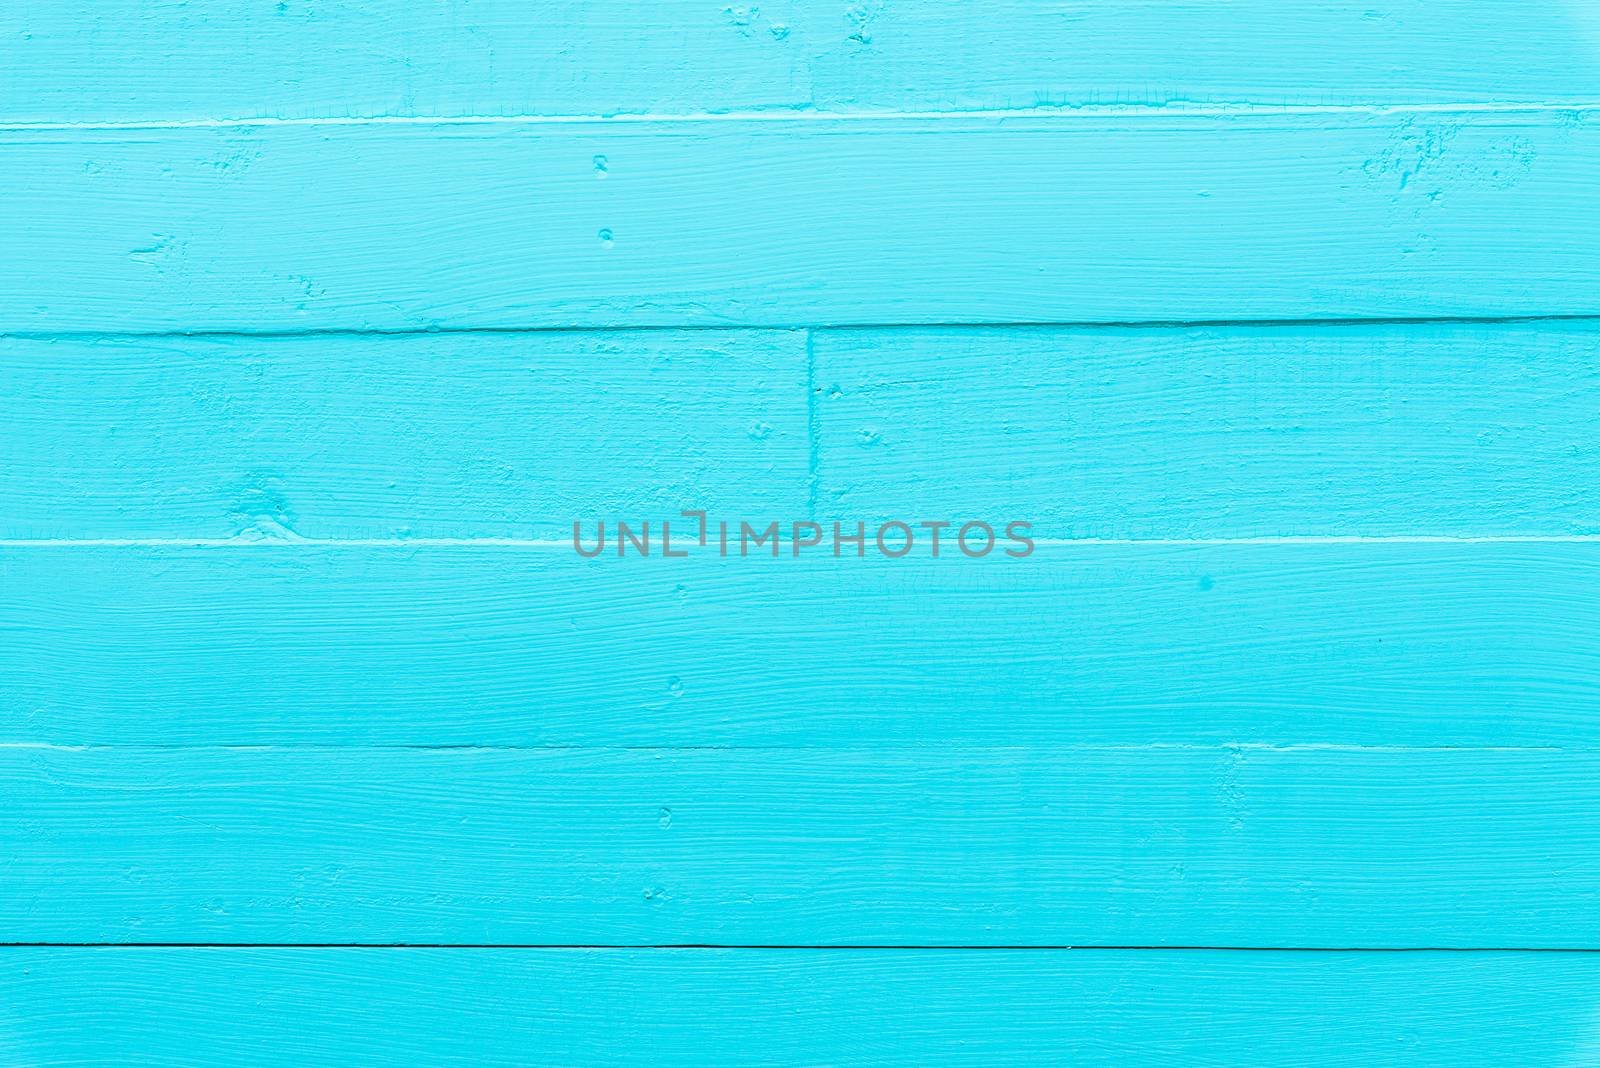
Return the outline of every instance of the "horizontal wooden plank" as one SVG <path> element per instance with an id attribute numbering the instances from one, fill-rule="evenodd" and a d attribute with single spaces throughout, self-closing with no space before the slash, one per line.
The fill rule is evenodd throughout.
<path id="1" fill-rule="evenodd" d="M 13 332 L 726 325 L 1544 315 L 1600 313 L 1600 201 L 1589 194 L 1600 159 L 1600 126 L 1590 111 L 1101 114 L 1019 117 L 286 125 L 199 128 L 8 130 L 0 138 L 0 225 L 15 235 L 18 253 L 0 262 L 0 330 Z"/>
<path id="2" fill-rule="evenodd" d="M 971 748 L 949 745 L 875 750 L 5 748 L 0 755 L 5 814 L 0 821 L 0 940 L 36 942 L 340 942 L 608 944 L 1167 945 L 1291 947 L 1600 947 L 1593 917 L 1600 904 L 1600 754 L 1593 750 L 1270 748 Z"/>
<path id="3" fill-rule="evenodd" d="M 309 537 L 570 537 L 573 522 L 696 508 L 754 514 L 803 515 L 809 501 L 807 347 L 802 332 L 642 332 L 367 336 L 49 341 L 0 340 L 0 404 L 11 416 L 0 436 L 0 537 L 223 537 L 252 532 L 294 533 Z"/>
<path id="4" fill-rule="evenodd" d="M 1199 328 L 1016 328 L 817 331 L 812 339 L 816 396 L 808 399 L 806 339 L 802 332 L 586 332 L 44 340 L 0 339 L 0 405 L 13 414 L 0 438 L 0 538 L 228 537 L 253 531 L 285 531 L 311 538 L 457 537 L 569 538 L 573 520 L 630 519 L 692 507 L 729 515 L 805 518 L 809 504 L 808 412 L 814 404 L 819 501 L 823 519 L 1026 518 L 1037 536 L 1131 538 L 1315 535 L 1562 535 L 1600 532 L 1600 332 L 1589 322 Z"/>
<path id="5" fill-rule="evenodd" d="M 1497 1066 L 1511 1062 L 1532 1067 L 1586 1064 L 1595 1050 L 1593 994 L 1600 977 L 1600 958 L 1587 953 L 1297 953 L 1206 951 L 1057 951 L 553 950 L 7 949 L 0 957 L 0 999 L 8 1008 L 0 1056 L 17 1064 L 126 1065 L 132 1048 L 144 1065 L 254 1066 L 280 1060 L 300 1065 L 744 1064 L 981 1065 L 1012 1063 L 1250 1065 L 1341 1068 L 1349 1064 Z"/>
<path id="6" fill-rule="evenodd" d="M 1600 334 L 1592 323 L 1141 329 L 1026 328 L 823 331 L 813 341 L 818 400 L 820 508 L 823 516 L 895 518 L 971 514 L 1027 517 L 1041 536 L 1106 538 L 1444 534 L 1568 534 L 1600 532 Z"/>
<path id="7" fill-rule="evenodd" d="M 945 545 L 941 558 L 716 557 L 581 560 L 564 547 L 294 545 L 0 547 L 0 741 L 72 744 L 836 745 L 1237 742 L 1445 745 L 1595 744 L 1600 728 L 1600 543 L 1041 544 L 1031 557 L 967 559 Z"/>
<path id="8" fill-rule="evenodd" d="M 1584 4 L 1520 5 L 1510 0 L 1375 0 L 1358 6 L 1305 0 L 1030 2 L 823 5 L 784 0 L 728 5 L 670 0 L 619 0 L 598 6 L 510 0 L 253 4 L 240 0 L 37 0 L 10 14 L 0 44 L 0 121 L 86 121 L 257 116 L 587 114 L 745 109 L 997 108 L 1094 103 L 1255 102 L 1276 103 L 1595 100 L 1597 18 Z"/>

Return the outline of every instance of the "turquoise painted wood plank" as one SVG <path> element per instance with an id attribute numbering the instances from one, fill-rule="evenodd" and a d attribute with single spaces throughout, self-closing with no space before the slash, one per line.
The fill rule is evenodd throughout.
<path id="1" fill-rule="evenodd" d="M 898 518 L 969 513 L 1028 517 L 1040 536 L 1115 538 L 1445 534 L 1592 534 L 1600 529 L 1600 340 L 1592 323 L 1494 325 L 1316 326 L 1184 329 L 1019 328 L 823 331 L 814 338 L 820 501 L 822 516 Z"/>
<path id="2" fill-rule="evenodd" d="M 93 748 L 10 747 L 0 751 L 1 823 L 0 940 L 36 942 L 1053 945 L 1600 948 L 1600 754 L 1593 750 L 1340 748 L 974 748 L 951 744 L 876 750 L 587 749 Z"/>
<path id="3" fill-rule="evenodd" d="M 8 14 L 0 44 L 0 121 L 90 121 L 257 116 L 587 114 L 785 109 L 969 109 L 1110 103 L 1594 101 L 1600 93 L 1600 17 L 1584 2 L 1528 6 L 1505 0 L 1377 0 L 1359 5 L 1306 0 L 1048 2 L 1005 0 L 979 5 L 956 2 L 818 4 L 765 0 L 758 5 L 636 0 L 593 5 L 509 0 L 252 4 L 243 0 L 38 0 Z"/>
<path id="4" fill-rule="evenodd" d="M 679 113 L 740 108 L 800 107 L 810 102 L 812 49 L 793 23 L 800 5 L 789 0 L 763 0 L 758 9 L 689 0 L 612 0 L 600 5 L 541 0 L 287 0 L 259 3 L 243 0 L 44 0 L 9 16 L 0 61 L 12 75 L 0 92 L 0 121 L 99 121 L 266 116 L 584 114 L 649 111 Z M 844 47 L 843 13 L 830 11 L 841 27 L 835 38 Z"/>
<path id="5" fill-rule="evenodd" d="M 1344 1068 L 1349 1064 L 1567 1067 L 1592 1063 L 1600 1039 L 1595 1012 L 1600 959 L 1587 953 L 1344 953 L 1189 951 L 985 951 L 285 949 L 9 949 L 0 956 L 0 1060 L 27 1065 L 127 1065 L 133 1049 L 143 1065 L 575 1065 L 990 1065 L 1001 1063 L 1252 1065 L 1268 1068 Z"/>
<path id="6" fill-rule="evenodd" d="M 1600 81 L 1596 50 L 1600 13 L 1583 1 L 1529 7 L 1509 2 L 1394 0 L 1357 4 L 1307 0 L 1004 0 L 984 5 L 942 0 L 903 4 L 869 1 L 853 8 L 851 46 L 824 51 L 813 64 L 813 85 L 824 106 L 866 106 L 908 109 L 1075 105 L 1085 103 L 1183 104 L 1189 102 L 1356 103 L 1595 100 Z M 824 43 L 830 13 L 821 5 Z"/>
<path id="7" fill-rule="evenodd" d="M 1600 161 L 1600 128 L 1589 111 L 1134 114 L 997 117 L 289 125 L 103 130 L 7 130 L 0 139 L 0 223 L 26 253 L 0 261 L 0 330 L 16 332 L 719 325 L 1600 314 L 1600 200 L 1590 194 Z"/>
<path id="8" fill-rule="evenodd" d="M 12 415 L 0 441 L 0 538 L 225 537 L 283 530 L 309 538 L 478 537 L 569 538 L 572 523 L 698 508 L 726 515 L 804 517 L 811 489 L 808 414 L 814 404 L 819 502 L 825 518 L 1026 517 L 1038 536 L 1122 538 L 1436 534 L 1451 535 L 1585 534 L 1600 531 L 1600 336 L 1593 324 L 1540 322 L 1488 325 L 1318 326 L 1175 329 L 1022 328 L 825 331 L 812 338 L 816 397 L 810 399 L 803 332 L 633 332 L 52 340 L 0 339 L 0 405 Z"/>
<path id="9" fill-rule="evenodd" d="M 51 545 L 0 549 L 0 741 L 69 744 L 357 744 L 687 746 L 1308 742 L 1392 745 L 1595 745 L 1600 731 L 1600 543 L 1043 544 L 1027 559 L 914 558 L 783 558 L 579 559 L 566 547 L 305 545 L 283 542 L 229 547 Z"/>
<path id="10" fill-rule="evenodd" d="M 801 332 L 637 332 L 177 339 L 0 340 L 0 407 L 10 414 L 0 444 L 0 537 L 220 537 L 264 532 L 322 537 L 570 537 L 574 519 L 606 520 L 691 507 L 748 514 L 803 515 L 809 496 L 807 354 Z"/>

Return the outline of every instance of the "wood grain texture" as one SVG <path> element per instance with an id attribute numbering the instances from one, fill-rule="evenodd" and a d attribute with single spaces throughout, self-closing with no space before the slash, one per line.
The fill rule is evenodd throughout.
<path id="1" fill-rule="evenodd" d="M 588 4 L 508 0 L 380 0 L 262 4 L 236 0 L 37 0 L 7 15 L 0 41 L 0 121 L 81 121 L 333 116 L 672 113 L 780 108 L 937 110 L 1115 103 L 1253 102 L 1358 103 L 1595 100 L 1600 19 L 1584 2 L 1528 6 L 1509 0 L 1377 0 L 1359 5 L 1310 0 L 1110 0 L 1004 0 L 978 5 L 949 0 L 734 4 L 641 0 Z"/>
<path id="2" fill-rule="evenodd" d="M 81 942 L 1004 945 L 1597 948 L 1594 918 L 1600 896 L 1600 756 L 1595 751 L 1301 748 L 974 748 L 951 745 L 877 751 L 668 749 L 0 749 L 0 785 L 8 802 L 0 826 L 0 941 Z"/>
<path id="3" fill-rule="evenodd" d="M 1600 958 L 1588 954 L 1022 951 L 998 952 L 745 950 L 563 951 L 512 950 L 12 949 L 0 954 L 0 1058 L 15 1064 L 242 1066 L 268 1064 L 589 1065 L 985 1065 L 1017 1063 L 1228 1065 L 1247 1060 L 1263 1068 L 1338 1068 L 1358 1064 L 1553 1067 L 1592 1064 L 1597 1046 L 1594 992 L 1600 981 Z"/>
<path id="4" fill-rule="evenodd" d="M 803 516 L 809 493 L 807 355 L 802 332 L 643 332 L 295 337 L 266 339 L 0 340 L 0 406 L 12 415 L 0 439 L 0 538 L 227 537 L 263 533 L 323 538 L 457 537 L 570 538 L 573 521 L 676 513 L 685 506 L 748 515 Z"/>
<path id="5" fill-rule="evenodd" d="M 309 538 L 490 537 L 568 539 L 573 521 L 673 515 L 686 506 L 731 516 L 805 518 L 809 504 L 813 432 L 822 519 L 1025 518 L 1039 537 L 1159 538 L 1306 535 L 1562 535 L 1600 532 L 1600 334 L 1591 323 L 1118 329 L 1034 328 L 814 331 L 809 373 L 805 333 L 725 331 L 42 340 L 0 339 L 0 404 L 13 415 L 0 437 L 0 538 L 178 538 L 285 532 Z"/>
<path id="6" fill-rule="evenodd" d="M 0 139 L 0 227 L 25 237 L 28 254 L 0 261 L 0 330 L 17 332 L 730 325 L 1548 315 L 1600 314 L 1600 200 L 1590 194 L 1600 159 L 1600 128 L 1589 111 L 1219 113 L 998 117 L 226 126 L 209 128 L 9 130 Z"/>
<path id="7" fill-rule="evenodd" d="M 1600 6 L 1481 0 L 995 0 L 554 3 L 541 0 L 35 0 L 0 23 L 0 673 L 0 1064 L 1600 1064 L 1600 439 L 1600 275 Z M 661 521 L 685 507 L 732 519 L 1028 519 L 1050 543 L 1025 560 L 912 559 L 579 559 L 561 545 L 573 518 Z"/>
<path id="8" fill-rule="evenodd" d="M 1027 517 L 1040 536 L 1112 538 L 1442 534 L 1446 535 L 1587 534 L 1600 530 L 1600 338 L 1592 324 L 1523 323 L 1114 330 L 1025 328 L 823 331 L 813 339 L 819 434 L 819 504 L 823 517 L 919 517 L 957 514 Z"/>
<path id="9" fill-rule="evenodd" d="M 228 548 L 56 546 L 0 549 L 0 740 L 68 744 L 812 745 L 1313 742 L 1391 745 L 1589 745 L 1600 739 L 1600 543 L 1372 543 L 1345 544 L 1043 545 L 1028 559 L 641 558 L 581 560 L 564 548 L 259 545 Z"/>

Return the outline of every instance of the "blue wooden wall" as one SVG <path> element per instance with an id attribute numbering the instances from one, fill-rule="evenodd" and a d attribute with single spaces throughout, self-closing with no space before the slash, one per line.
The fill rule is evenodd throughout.
<path id="1" fill-rule="evenodd" d="M 609 1064 L 1600 1065 L 1600 5 L 1591 0 L 761 0 L 33 0 L 0 13 L 0 1063 L 7 1065 Z M 581 558 L 568 543 L 573 521 L 676 519 L 680 509 L 777 521 L 1030 520 L 1030 556 Z"/>

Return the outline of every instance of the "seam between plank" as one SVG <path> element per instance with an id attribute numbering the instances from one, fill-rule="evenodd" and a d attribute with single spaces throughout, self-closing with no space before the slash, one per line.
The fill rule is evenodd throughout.
<path id="1" fill-rule="evenodd" d="M 1441 753 L 1571 755 L 1600 755 L 1600 746 L 1388 745 L 1206 741 L 1132 744 L 1054 743 L 1022 744 L 963 743 L 953 750 L 948 742 L 879 742 L 839 746 L 811 745 L 649 745 L 321 743 L 108 743 L 64 744 L 35 741 L 0 741 L 0 751 L 17 750 L 72 753 L 87 752 L 161 753 L 171 751 L 264 752 L 339 752 L 376 751 L 645 753 L 710 752 L 743 753 L 783 753 L 832 755 L 862 752 L 1002 755 L 1025 753 L 1119 753 L 1176 752 L 1194 754 L 1286 754 L 1309 753 L 1394 754 Z"/>
<path id="2" fill-rule="evenodd" d="M 1217 329 L 1275 329 L 1301 327 L 1358 327 L 1429 325 L 1503 325 L 1600 321 L 1600 312 L 1493 315 L 1372 316 L 1273 318 L 1098 319 L 1020 320 L 977 319 L 957 320 L 884 320 L 830 323 L 775 321 L 700 323 L 664 323 L 522 326 L 452 326 L 428 323 L 403 327 L 325 327 L 242 329 L 182 328 L 135 331 L 96 329 L 0 329 L 0 339 L 34 340 L 243 339 L 318 337 L 402 337 L 416 335 L 468 335 L 577 334 L 671 332 L 775 332 L 806 330 L 810 334 L 897 330 L 1079 330 L 1083 331 Z"/>
<path id="3" fill-rule="evenodd" d="M 672 113 L 630 112 L 553 115 L 461 115 L 294 117 L 254 116 L 204 118 L 79 121 L 12 121 L 0 123 L 0 132 L 192 129 L 255 127 L 295 127 L 524 125 L 529 126 L 602 124 L 626 125 L 680 123 L 818 123 L 1017 119 L 1242 117 L 1249 116 L 1374 116 L 1462 114 L 1560 114 L 1600 110 L 1600 100 L 1577 100 L 1561 102 L 1448 102 L 1440 103 L 1272 105 L 1246 102 L 1113 105 L 1089 104 L 959 110 L 824 110 L 803 106 L 787 109 L 709 111 Z"/>
<path id="4" fill-rule="evenodd" d="M 564 539 L 473 538 L 352 538 L 348 539 L 231 537 L 227 538 L 0 538 L 0 549 L 181 547 L 188 548 L 264 549 L 297 547 L 314 548 L 496 548 L 570 550 L 571 543 Z M 1036 547 L 1051 548 L 1104 546 L 1109 547 L 1209 547 L 1277 545 L 1442 544 L 1600 544 L 1600 534 L 1536 535 L 1514 534 L 1475 536 L 1423 535 L 1362 536 L 1358 535 L 1305 535 L 1203 538 L 1033 538 Z"/>
<path id="5" fill-rule="evenodd" d="M 735 951 L 739 950 L 819 952 L 950 951 L 1051 952 L 1074 951 L 1159 952 L 1342 953 L 1497 953 L 1589 954 L 1600 953 L 1597 947 L 1461 946 L 1267 946 L 1229 945 L 1004 944 L 814 944 L 792 943 L 753 944 L 735 943 L 468 943 L 446 942 L 0 942 L 0 949 L 44 948 L 171 949 L 396 949 L 623 951 L 653 950 L 668 951 Z"/>

